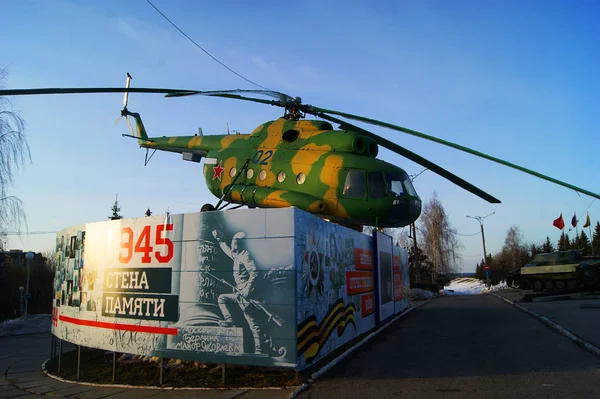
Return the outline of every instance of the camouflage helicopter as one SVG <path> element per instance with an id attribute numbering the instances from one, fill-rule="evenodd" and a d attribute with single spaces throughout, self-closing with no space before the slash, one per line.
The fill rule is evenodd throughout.
<path id="1" fill-rule="evenodd" d="M 134 117 L 137 131 L 122 135 L 137 139 L 139 146 L 147 150 L 157 150 L 180 153 L 185 161 L 198 162 L 204 159 L 203 171 L 209 191 L 219 199 L 216 205 L 204 204 L 201 211 L 219 210 L 230 204 L 238 206 L 279 208 L 293 206 L 346 226 L 357 228 L 367 225 L 382 227 L 402 227 L 413 223 L 421 214 L 421 201 L 407 173 L 401 168 L 377 158 L 379 146 L 386 148 L 426 168 L 491 203 L 501 203 L 498 199 L 436 164 L 395 143 L 332 115 L 391 129 L 432 141 L 496 162 L 599 199 L 600 195 L 463 146 L 396 125 L 348 113 L 303 104 L 300 98 L 269 90 L 241 90 L 209 91 L 145 88 L 130 88 L 131 76 L 127 74 L 126 88 L 57 88 L 0 90 L 0 96 L 7 95 L 106 93 L 125 93 L 121 117 Z M 278 119 L 264 123 L 248 134 L 205 135 L 161 137 L 152 137 L 148 135 L 139 113 L 128 111 L 128 93 L 158 93 L 170 97 L 200 95 L 250 101 L 284 108 L 284 115 Z M 303 120 L 308 113 L 324 120 Z M 267 96 L 275 99 L 247 97 L 251 94 Z M 335 130 L 330 122 L 338 124 Z"/>

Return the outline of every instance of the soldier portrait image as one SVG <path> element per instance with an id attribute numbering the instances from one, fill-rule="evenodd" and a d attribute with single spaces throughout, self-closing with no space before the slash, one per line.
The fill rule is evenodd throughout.
<path id="1" fill-rule="evenodd" d="M 243 239 L 246 233 L 240 232 L 236 233 L 233 237 L 230 245 L 223 241 L 216 230 L 213 230 L 212 234 L 219 244 L 224 253 L 233 260 L 233 275 L 236 286 L 232 286 L 233 293 L 229 294 L 221 294 L 218 298 L 218 304 L 223 316 L 223 320 L 218 323 L 222 327 L 230 327 L 235 325 L 231 312 L 231 307 L 236 306 L 241 309 L 252 333 L 254 341 L 254 354 L 258 355 L 262 354 L 261 341 L 261 327 L 258 320 L 260 310 L 250 302 L 253 298 L 256 289 L 255 282 L 257 275 L 256 266 L 249 253 L 243 246 Z"/>
<path id="2" fill-rule="evenodd" d="M 181 277 L 179 281 L 180 311 L 179 321 L 170 326 L 178 329 L 178 335 L 169 337 L 165 349 L 200 353 L 217 362 L 234 357 L 238 363 L 267 365 L 290 364 L 296 355 L 293 338 L 296 334 L 294 306 L 287 298 L 294 289 L 294 251 L 293 238 L 288 238 L 293 232 L 293 213 L 288 213 L 288 219 L 275 217 L 267 222 L 264 211 L 260 210 L 249 214 L 236 211 L 216 212 L 204 212 L 187 220 L 187 229 L 183 234 L 191 239 L 182 260 Z M 287 228 L 286 238 L 268 235 L 267 231 L 276 231 Z"/>

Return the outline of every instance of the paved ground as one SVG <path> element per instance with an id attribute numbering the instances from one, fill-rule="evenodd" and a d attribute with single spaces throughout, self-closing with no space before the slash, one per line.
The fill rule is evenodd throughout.
<path id="1" fill-rule="evenodd" d="M 532 292 L 513 289 L 509 289 L 495 293 L 513 302 L 517 301 L 518 305 L 546 317 L 561 326 L 588 342 L 600 348 L 600 295 L 576 294 L 571 295 L 572 299 L 568 299 L 556 301 L 550 299 L 559 299 L 555 298 L 544 297 L 536 298 L 534 302 L 519 302 L 526 294 Z"/>
<path id="2" fill-rule="evenodd" d="M 437 298 L 395 323 L 318 380 L 301 398 L 445 398 L 572 398 L 600 398 L 600 359 L 582 350 L 566 338 L 553 331 L 532 317 L 491 295 Z M 0 338 L 0 391 L 0 399 L 52 396 L 78 398 L 190 398 L 194 397 L 214 399 L 231 398 L 287 398 L 291 391 L 177 391 L 92 387 L 58 382 L 43 375 L 39 365 L 50 356 L 50 334 L 34 334 L 22 336 Z M 582 300 L 572 301 L 521 304 L 552 319 L 583 338 L 598 339 L 597 329 L 600 324 L 600 309 L 582 309 L 579 305 Z M 523 294 L 513 290 L 498 293 L 514 301 Z"/>
<path id="3" fill-rule="evenodd" d="M 491 295 L 439 297 L 396 323 L 364 346 L 318 381 L 306 392 L 302 394 L 303 398 L 418 398 L 600 398 L 600 359 L 579 348 L 568 339 L 554 332 L 532 317 Z"/>
<path id="4" fill-rule="evenodd" d="M 17 398 L 22 399 L 50 397 L 61 397 L 95 399 L 105 398 L 116 399 L 141 399 L 151 397 L 155 399 L 170 398 L 174 399 L 193 398 L 219 399 L 234 398 L 246 399 L 265 398 L 281 399 L 288 398 L 292 390 L 251 391 L 237 390 L 211 391 L 186 391 L 182 390 L 174 391 L 96 387 L 65 383 L 55 380 L 44 375 L 41 370 L 41 365 L 50 355 L 51 337 L 49 333 L 44 333 L 0 338 L 0 370 L 2 374 L 0 378 L 0 399 Z"/>

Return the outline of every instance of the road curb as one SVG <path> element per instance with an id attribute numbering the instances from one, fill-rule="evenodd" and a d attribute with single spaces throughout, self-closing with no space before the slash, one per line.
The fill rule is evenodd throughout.
<path id="1" fill-rule="evenodd" d="M 289 399 L 294 399 L 301 393 L 309 388 L 315 380 L 335 366 L 354 351 L 359 348 L 371 339 L 380 333 L 392 324 L 412 311 L 421 307 L 436 297 L 427 300 L 417 306 L 410 307 L 385 324 L 380 328 L 367 336 L 362 340 L 347 350 L 328 364 L 312 374 L 309 380 L 290 394 Z"/>
<path id="2" fill-rule="evenodd" d="M 578 346 L 592 354 L 600 358 L 600 349 L 594 345 L 584 340 L 565 328 L 555 323 L 546 317 L 536 313 L 530 310 L 496 294 L 490 292 L 488 293 L 508 303 L 539 320 L 548 326 L 552 329 L 563 335 L 571 340 Z"/>

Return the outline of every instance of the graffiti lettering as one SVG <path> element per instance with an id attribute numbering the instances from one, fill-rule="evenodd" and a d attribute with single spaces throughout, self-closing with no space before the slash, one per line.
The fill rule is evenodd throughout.
<path id="1" fill-rule="evenodd" d="M 199 244 L 199 250 L 200 254 L 213 254 L 217 253 L 216 248 L 215 246 L 208 244 Z"/>
<path id="2" fill-rule="evenodd" d="M 185 327 L 185 334 L 205 335 L 209 335 L 229 337 L 237 337 L 237 333 L 235 329 L 228 328 L 214 327 L 210 327 L 199 326 L 195 327 Z"/>
<path id="3" fill-rule="evenodd" d="M 199 275 L 198 280 L 199 286 L 204 287 L 213 287 L 217 286 L 217 282 L 213 279 L 207 276 L 201 275 Z"/>
<path id="4" fill-rule="evenodd" d="M 208 326 L 204 327 L 200 326 L 198 327 L 186 327 L 177 338 L 174 338 L 173 345 L 173 349 L 186 350 L 204 352 L 234 354 L 243 354 L 243 343 L 242 330 L 238 328 L 225 328 L 213 326 Z"/>
<path id="5" fill-rule="evenodd" d="M 158 336 L 146 333 L 140 333 L 133 331 L 121 331 L 116 333 L 117 341 L 117 349 L 125 349 L 129 350 L 133 349 L 136 351 L 144 353 L 149 353 L 155 349 L 161 338 Z M 111 337 L 111 346 L 114 342 Z"/>
<path id="6" fill-rule="evenodd" d="M 177 349 L 189 351 L 195 351 L 216 353 L 239 354 L 243 354 L 242 345 L 233 343 L 227 343 L 223 344 L 218 342 L 208 342 L 203 341 L 199 342 L 195 342 L 191 343 L 181 342 L 175 344 L 174 349 Z"/>
<path id="7" fill-rule="evenodd" d="M 201 288 L 198 292 L 198 298 L 203 299 L 216 299 L 216 295 L 214 291 L 215 290 L 206 290 L 203 288 Z"/>

